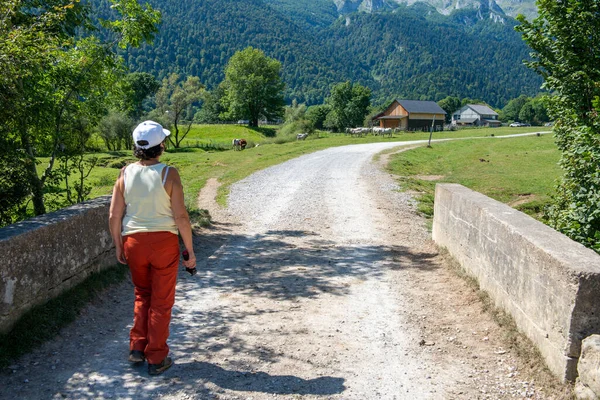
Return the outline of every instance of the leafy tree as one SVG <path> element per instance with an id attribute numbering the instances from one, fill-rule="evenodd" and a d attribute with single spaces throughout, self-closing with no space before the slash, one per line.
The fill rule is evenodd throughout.
<path id="1" fill-rule="evenodd" d="M 550 120 L 548 113 L 548 105 L 550 101 L 550 97 L 546 95 L 542 95 L 532 99 L 531 102 L 534 114 L 533 124 L 540 125 L 546 122 L 549 122 Z"/>
<path id="2" fill-rule="evenodd" d="M 511 121 L 519 121 L 519 116 L 521 109 L 530 99 L 527 95 L 520 95 L 519 97 L 510 100 L 507 104 L 502 110 L 501 115 L 501 120 L 506 122 Z"/>
<path id="3" fill-rule="evenodd" d="M 22 178 L 28 174 L 26 162 L 20 155 L 17 149 L 4 138 L 0 138 L 0 144 L 2 151 L 0 151 L 0 226 L 11 224 L 17 220 L 22 219 L 27 216 L 27 209 L 25 202 L 30 195 L 32 189 L 29 181 Z"/>
<path id="4" fill-rule="evenodd" d="M 334 128 L 339 131 L 349 127 L 356 127 L 362 124 L 369 111 L 371 93 L 370 89 L 358 84 L 354 84 L 348 81 L 347 82 L 339 83 L 332 87 L 330 96 L 326 99 L 326 103 L 332 108 L 328 114 L 324 124 L 327 127 Z"/>
<path id="5" fill-rule="evenodd" d="M 285 123 L 289 123 L 297 121 L 305 118 L 307 108 L 305 104 L 299 104 L 295 98 L 290 106 L 285 107 L 284 114 L 284 119 Z"/>
<path id="6" fill-rule="evenodd" d="M 189 76 L 185 81 L 181 81 L 179 74 L 174 73 L 163 79 L 162 85 L 156 95 L 156 101 L 157 109 L 168 122 L 165 126 L 174 128 L 174 133 L 168 137 L 170 142 L 178 149 L 181 143 L 185 138 L 191 129 L 193 121 L 193 113 L 189 112 L 189 106 L 198 102 L 202 97 L 204 87 L 200 82 L 199 77 Z M 180 125 L 187 125 L 180 132 Z"/>
<path id="7" fill-rule="evenodd" d="M 311 123 L 315 129 L 324 129 L 324 123 L 326 119 L 327 115 L 331 110 L 330 106 L 326 104 L 320 105 L 314 105 L 307 108 L 305 116 Z"/>
<path id="8" fill-rule="evenodd" d="M 445 119 L 446 117 L 446 123 L 449 123 L 451 121 L 452 115 L 455 111 L 459 110 L 462 106 L 461 101 L 458 97 L 451 96 L 447 96 L 447 97 L 439 101 L 438 100 L 438 105 L 447 113 Z"/>
<path id="9" fill-rule="evenodd" d="M 283 93 L 284 85 L 280 76 L 281 64 L 276 60 L 269 58 L 260 50 L 249 47 L 244 50 L 236 52 L 229 61 L 225 70 L 225 79 L 222 83 L 223 93 L 223 105 L 228 110 L 225 114 L 228 119 L 248 119 L 250 126 L 257 127 L 259 119 L 264 118 L 268 120 L 273 120 L 281 117 L 283 113 L 284 102 Z"/>
<path id="10" fill-rule="evenodd" d="M 598 60 L 600 56 L 600 7 L 599 1 L 574 0 L 537 0 L 539 17 L 530 22 L 522 16 L 517 17 L 521 25 L 517 27 L 533 51 L 533 60 L 526 64 L 544 78 L 543 87 L 554 93 L 550 103 L 550 112 L 556 119 L 554 132 L 561 157 L 560 164 L 564 171 L 564 175 L 558 187 L 554 203 L 548 210 L 547 215 L 551 225 L 568 236 L 600 252 L 600 146 L 600 64 Z"/>
<path id="11" fill-rule="evenodd" d="M 158 13 L 148 6 L 142 7 L 134 0 L 112 1 L 115 19 L 101 21 L 103 26 L 112 32 L 108 42 L 103 42 L 92 35 L 94 30 L 91 20 L 91 9 L 75 0 L 42 0 L 33 2 L 24 0 L 8 0 L 0 3 L 0 99 L 3 106 L 0 111 L 2 134 L 15 143 L 16 151 L 26 168 L 27 173 L 22 176 L 23 186 L 31 188 L 31 197 L 35 214 L 43 214 L 46 210 L 44 197 L 50 183 L 56 176 L 54 170 L 59 154 L 69 147 L 82 149 L 81 142 L 89 133 L 89 129 L 81 129 L 83 121 L 93 125 L 106 111 L 108 92 L 114 89 L 118 72 L 120 68 L 115 46 L 139 45 L 142 41 L 150 38 L 160 17 Z M 42 154 L 48 156 L 50 160 L 40 176 L 36 167 L 36 157 Z"/>
<path id="12" fill-rule="evenodd" d="M 485 101 L 477 99 L 468 98 L 464 98 L 461 100 L 461 104 L 459 108 L 460 108 L 469 104 L 482 104 L 487 105 L 487 103 Z"/>
<path id="13" fill-rule="evenodd" d="M 213 91 L 204 91 L 202 98 L 202 104 L 200 109 L 194 116 L 194 121 L 197 123 L 215 123 L 220 121 L 220 115 L 225 111 L 221 104 L 222 91 L 218 88 Z"/>
<path id="14" fill-rule="evenodd" d="M 280 130 L 280 135 L 288 135 L 300 133 L 314 133 L 314 126 L 310 120 L 306 116 L 307 108 L 305 104 L 298 104 L 294 98 L 291 105 L 285 108 L 285 123 Z"/>
<path id="15" fill-rule="evenodd" d="M 108 151 L 121 150 L 122 148 L 131 149 L 133 145 L 132 141 L 131 132 L 132 128 L 135 123 L 133 119 L 123 113 L 114 111 L 110 111 L 109 114 L 104 117 L 100 120 L 97 128 L 100 136 L 104 141 Z"/>
<path id="16" fill-rule="evenodd" d="M 522 122 L 526 122 L 531 124 L 534 123 L 535 116 L 535 112 L 533 108 L 532 103 L 533 102 L 529 101 L 522 106 L 518 116 L 518 120 Z"/>
<path id="17" fill-rule="evenodd" d="M 126 75 L 122 82 L 123 90 L 123 102 L 121 108 L 126 111 L 129 117 L 136 121 L 140 120 L 140 119 L 144 113 L 144 101 L 156 94 L 161 85 L 153 75 L 143 72 L 135 72 Z"/>

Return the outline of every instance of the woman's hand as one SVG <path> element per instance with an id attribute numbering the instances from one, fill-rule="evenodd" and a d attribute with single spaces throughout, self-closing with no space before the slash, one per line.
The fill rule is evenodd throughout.
<path id="1" fill-rule="evenodd" d="M 123 264 L 127 264 L 127 260 L 126 260 L 124 252 L 124 248 L 122 244 L 120 245 L 117 244 L 115 247 L 116 247 L 116 257 L 119 263 Z"/>
<path id="2" fill-rule="evenodd" d="M 193 251 L 188 251 L 189 255 L 189 256 L 188 260 L 183 259 L 183 265 L 186 267 L 184 268 L 192 269 L 196 267 L 196 257 Z"/>

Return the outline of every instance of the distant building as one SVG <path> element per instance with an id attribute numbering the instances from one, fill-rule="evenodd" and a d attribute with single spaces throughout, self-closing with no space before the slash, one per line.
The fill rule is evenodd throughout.
<path id="1" fill-rule="evenodd" d="M 433 126 L 436 131 L 442 130 L 444 123 L 446 112 L 436 103 L 432 101 L 402 100 L 395 99 L 382 113 L 376 115 L 373 120 L 378 122 L 380 127 L 385 128 L 397 128 L 410 131 L 419 130 L 429 130 Z"/>
<path id="2" fill-rule="evenodd" d="M 452 124 L 462 126 L 482 126 L 497 127 L 501 125 L 501 123 L 498 119 L 498 113 L 497 113 L 489 107 L 485 105 L 468 104 L 452 114 Z"/>

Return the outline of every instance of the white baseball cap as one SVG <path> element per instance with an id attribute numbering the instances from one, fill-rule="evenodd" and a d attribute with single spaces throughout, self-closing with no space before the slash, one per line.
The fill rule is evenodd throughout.
<path id="1" fill-rule="evenodd" d="M 170 131 L 163 128 L 159 123 L 149 120 L 141 123 L 135 128 L 132 135 L 135 146 L 142 149 L 147 149 L 158 145 L 164 141 L 166 137 L 170 136 Z"/>

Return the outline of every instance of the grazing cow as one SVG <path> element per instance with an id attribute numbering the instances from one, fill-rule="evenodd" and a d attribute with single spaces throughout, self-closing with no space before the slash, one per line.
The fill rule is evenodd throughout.
<path id="1" fill-rule="evenodd" d="M 247 141 L 243 138 L 239 140 L 239 144 L 240 150 L 244 150 L 245 149 L 247 145 Z"/>
<path id="2" fill-rule="evenodd" d="M 308 133 L 300 133 L 302 134 L 297 134 L 297 140 L 305 140 L 308 135 Z"/>
<path id="3" fill-rule="evenodd" d="M 232 148 L 235 150 L 233 151 L 241 150 L 241 148 L 240 143 L 241 139 L 233 139 L 232 142 Z"/>

